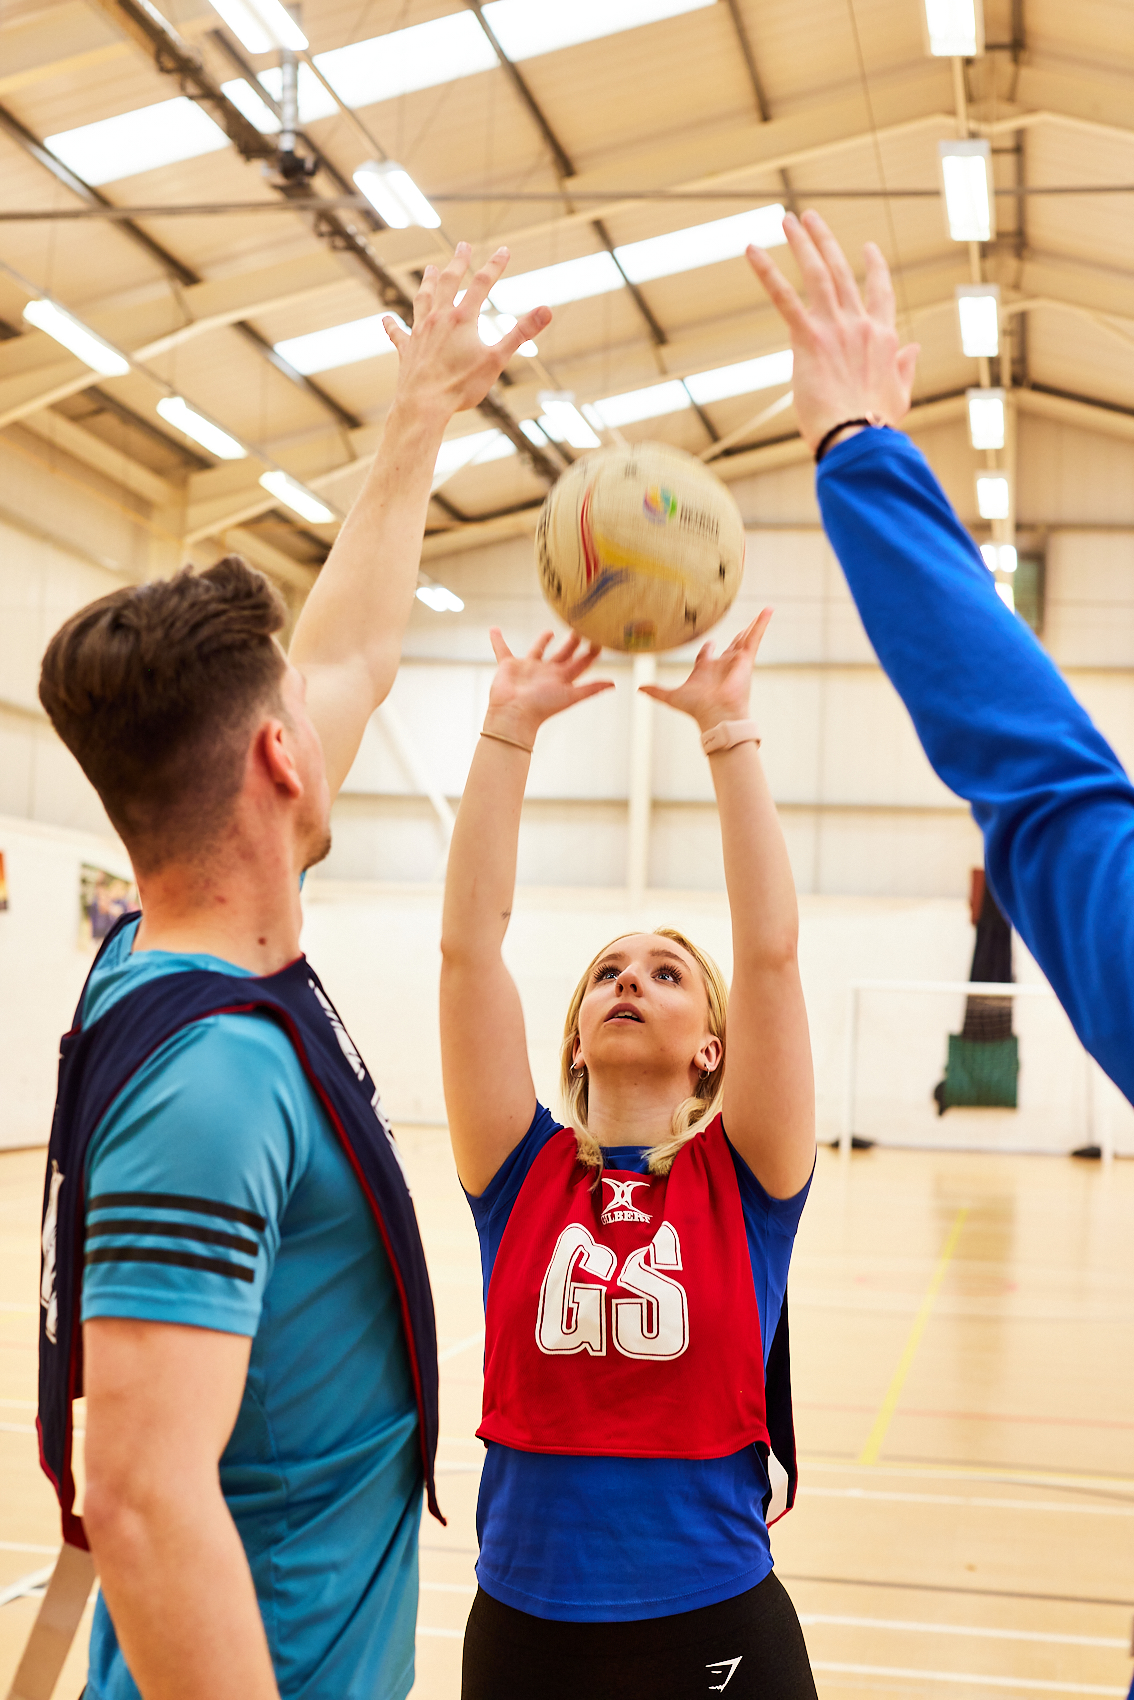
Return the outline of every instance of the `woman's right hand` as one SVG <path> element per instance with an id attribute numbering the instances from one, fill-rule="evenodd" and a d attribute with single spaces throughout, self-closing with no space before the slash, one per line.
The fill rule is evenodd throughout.
<path id="1" fill-rule="evenodd" d="M 491 628 L 490 637 L 498 665 L 491 688 L 484 729 L 531 746 L 541 723 L 579 702 L 614 686 L 612 680 L 577 682 L 598 656 L 602 646 L 591 644 L 582 649 L 582 638 L 572 632 L 551 656 L 545 654 L 555 634 L 550 630 L 543 632 L 525 656 L 513 655 L 498 628 Z"/>

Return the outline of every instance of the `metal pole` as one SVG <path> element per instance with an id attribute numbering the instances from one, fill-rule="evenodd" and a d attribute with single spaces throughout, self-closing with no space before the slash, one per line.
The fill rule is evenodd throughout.
<path id="1" fill-rule="evenodd" d="M 841 1156 L 851 1154 L 856 1108 L 856 1080 L 859 1003 L 859 987 L 853 984 L 849 989 L 846 1052 L 845 1088 L 843 1114 L 843 1123 L 840 1133 L 839 1147 Z"/>
<path id="2" fill-rule="evenodd" d="M 648 882 L 652 784 L 653 701 L 639 691 L 639 686 L 656 682 L 657 666 L 654 655 L 636 655 L 633 661 L 632 676 L 633 692 L 628 802 L 627 884 L 630 908 L 635 909 L 642 903 Z"/>

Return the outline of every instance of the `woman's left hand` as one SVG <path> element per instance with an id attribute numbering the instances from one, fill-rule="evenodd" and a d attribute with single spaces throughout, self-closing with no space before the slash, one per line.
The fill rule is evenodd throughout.
<path id="1" fill-rule="evenodd" d="M 737 635 L 719 657 L 715 656 L 713 642 L 706 643 L 698 654 L 691 674 L 681 685 L 669 689 L 654 685 L 640 686 L 644 693 L 693 717 L 704 732 L 723 722 L 748 719 L 751 676 L 756 655 L 773 612 L 769 606 L 746 628 Z"/>

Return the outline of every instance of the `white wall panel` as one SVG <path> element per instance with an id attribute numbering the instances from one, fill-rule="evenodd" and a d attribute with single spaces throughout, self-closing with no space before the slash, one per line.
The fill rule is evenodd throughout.
<path id="1" fill-rule="evenodd" d="M 1046 612 L 1044 639 L 1054 658 L 1063 666 L 1134 667 L 1134 532 L 1058 531 L 1048 541 L 1046 555 Z"/>

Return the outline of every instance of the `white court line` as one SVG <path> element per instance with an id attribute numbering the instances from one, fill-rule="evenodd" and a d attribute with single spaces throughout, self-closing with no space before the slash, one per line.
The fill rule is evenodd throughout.
<path id="1" fill-rule="evenodd" d="M 51 1546 L 4 1541 L 0 1540 L 0 1551 L 4 1552 L 57 1555 L 60 1549 L 58 1544 Z"/>
<path id="2" fill-rule="evenodd" d="M 825 1673 L 898 1678 L 921 1681 L 971 1685 L 1027 1691 L 1113 1697 L 1117 1700 L 1127 1700 L 1127 1689 L 1100 1685 L 1071 1683 L 1047 1680 L 883 1666 L 821 1661 L 813 1661 L 811 1670 Z"/>
<path id="3" fill-rule="evenodd" d="M 451 1629 L 428 1626 L 418 1625 L 415 1632 L 419 1636 L 423 1636 L 463 1640 L 464 1629 Z M 1110 1690 L 1098 1691 L 1110 1693 Z"/>
<path id="4" fill-rule="evenodd" d="M 35 1411 L 38 1407 L 35 1401 L 15 1399 L 0 1399 L 0 1407 Z"/>
<path id="5" fill-rule="evenodd" d="M 807 1613 L 799 1612 L 799 1622 L 804 1625 L 829 1625 L 895 1631 L 905 1631 L 1039 1643 L 1096 1647 L 1126 1650 L 1129 1642 L 1123 1637 L 1105 1637 L 971 1626 L 904 1620 L 888 1620 L 856 1616 Z"/>
<path id="6" fill-rule="evenodd" d="M 0 1607 L 20 1598 L 35 1594 L 45 1586 L 52 1576 L 55 1566 L 52 1564 L 18 1579 L 0 1590 Z"/>
<path id="7" fill-rule="evenodd" d="M 477 1591 L 475 1586 L 470 1584 L 420 1581 L 420 1590 L 429 1591 L 457 1593 L 469 1596 L 474 1595 Z M 1117 1645 L 1126 1645 L 1121 1642 Z"/>
<path id="8" fill-rule="evenodd" d="M 929 1505 L 958 1506 L 1002 1510 L 1123 1517 L 1134 1518 L 1134 1506 L 1107 1506 L 974 1496 L 920 1494 L 853 1488 L 803 1488 L 799 1497 L 827 1498 Z"/>
<path id="9" fill-rule="evenodd" d="M 36 1431 L 34 1425 L 0 1422 L 0 1432 L 27 1435 L 35 1435 Z"/>
<path id="10" fill-rule="evenodd" d="M 438 1363 L 446 1362 L 474 1346 L 483 1342 L 484 1338 L 484 1328 L 482 1327 L 473 1334 L 453 1344 L 438 1354 Z"/>
<path id="11" fill-rule="evenodd" d="M 436 1462 L 435 1467 L 436 1475 L 462 1473 L 479 1473 L 482 1466 L 480 1462 Z"/>

